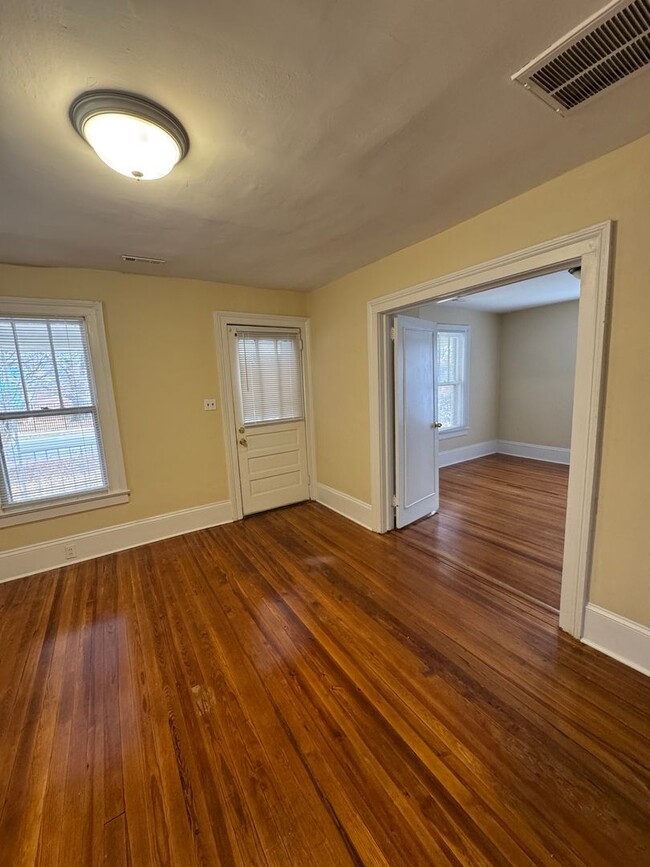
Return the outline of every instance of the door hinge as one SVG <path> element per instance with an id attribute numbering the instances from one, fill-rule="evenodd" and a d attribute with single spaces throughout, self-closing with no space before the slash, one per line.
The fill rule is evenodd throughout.
<path id="1" fill-rule="evenodd" d="M 397 507 L 398 505 L 398 500 L 396 495 L 393 495 L 391 499 L 391 503 L 392 507 Z"/>
<path id="2" fill-rule="evenodd" d="M 391 341 L 395 341 L 396 339 L 396 329 L 393 325 L 390 329 L 390 337 Z"/>

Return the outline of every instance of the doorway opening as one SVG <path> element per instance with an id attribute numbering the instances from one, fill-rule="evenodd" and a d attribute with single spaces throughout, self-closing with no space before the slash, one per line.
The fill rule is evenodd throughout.
<path id="1" fill-rule="evenodd" d="M 395 316 L 392 330 L 395 416 L 395 527 L 409 527 L 406 536 L 418 548 L 439 556 L 490 584 L 554 611 L 559 612 L 564 529 L 569 466 L 581 269 L 574 267 L 462 296 L 418 305 Z"/>
<path id="2" fill-rule="evenodd" d="M 604 371 L 611 223 L 605 223 L 503 257 L 466 270 L 371 301 L 368 306 L 371 421 L 371 453 L 373 530 L 387 533 L 394 525 L 394 516 L 395 476 L 396 428 L 394 422 L 393 381 L 391 328 L 395 317 L 416 306 L 438 301 L 450 303 L 483 290 L 525 282 L 531 285 L 533 278 L 577 268 L 581 270 L 573 407 L 571 429 L 571 459 L 567 489 L 559 616 L 559 626 L 578 638 L 582 636 L 586 596 L 588 590 L 595 511 Z M 431 418 L 429 425 L 440 420 Z"/>

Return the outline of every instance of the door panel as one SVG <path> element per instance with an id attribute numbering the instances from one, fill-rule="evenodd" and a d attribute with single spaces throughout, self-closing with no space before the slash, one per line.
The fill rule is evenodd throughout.
<path id="1" fill-rule="evenodd" d="M 243 438 L 247 445 L 238 444 L 238 450 L 244 514 L 248 514 L 274 508 L 309 499 L 309 486 L 306 462 L 305 420 L 284 423 L 277 423 L 246 428 Z"/>
<path id="2" fill-rule="evenodd" d="M 436 345 L 435 323 L 406 316 L 396 316 L 395 321 L 394 362 L 396 426 L 395 430 L 396 510 L 396 526 L 401 527 L 439 510 L 438 432 L 436 426 L 436 391 L 435 387 Z"/>
<path id="3" fill-rule="evenodd" d="M 272 414 L 283 404 L 283 395 L 277 393 L 286 381 L 286 369 L 277 371 L 277 376 L 266 367 L 262 371 L 254 365 L 274 365 L 274 353 L 268 351 L 254 352 L 248 360 L 245 375 L 240 374 L 241 353 L 237 347 L 238 329 L 233 327 L 229 329 L 231 343 L 230 359 L 237 431 L 239 476 L 244 516 L 309 499 L 309 479 L 307 459 L 306 427 L 304 418 L 276 419 L 266 422 L 245 423 L 242 389 L 248 384 L 251 389 L 263 390 L 265 384 L 273 384 L 267 400 L 259 400 L 254 410 L 258 416 L 262 405 Z M 251 328 L 242 326 L 239 333 L 244 333 L 249 345 L 258 333 L 261 339 L 275 339 L 282 333 L 275 329 Z M 291 373 L 291 390 L 303 389 L 301 363 Z M 299 400 L 287 400 L 287 405 L 301 409 L 304 404 L 302 393 Z M 293 328 L 286 333 L 296 338 L 296 332 Z M 246 405 L 251 406 L 250 394 Z"/>

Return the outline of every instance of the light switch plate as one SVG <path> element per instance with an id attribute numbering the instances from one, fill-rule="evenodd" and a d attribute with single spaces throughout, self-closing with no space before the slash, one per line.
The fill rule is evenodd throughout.
<path id="1" fill-rule="evenodd" d="M 216 399 L 211 398 L 209 399 L 204 399 L 203 407 L 205 411 L 212 411 L 216 410 Z"/>

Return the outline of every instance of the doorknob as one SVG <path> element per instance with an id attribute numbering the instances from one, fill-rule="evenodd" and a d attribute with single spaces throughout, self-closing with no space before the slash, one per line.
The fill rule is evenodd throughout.
<path id="1" fill-rule="evenodd" d="M 433 428 L 437 429 L 441 428 L 443 423 L 439 422 L 434 422 L 432 425 Z"/>
<path id="2" fill-rule="evenodd" d="M 241 438 L 238 443 L 242 446 L 247 446 L 248 444 L 246 439 L 245 438 Z"/>
<path id="3" fill-rule="evenodd" d="M 244 434 L 245 432 L 245 428 L 244 426 L 240 426 L 238 429 L 238 431 L 240 434 Z"/>

